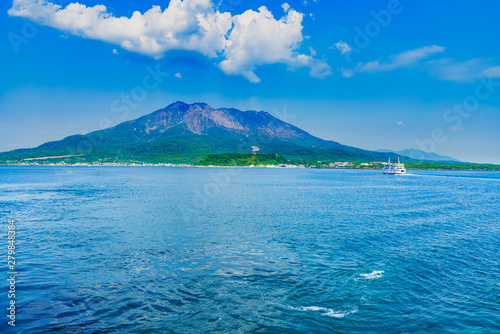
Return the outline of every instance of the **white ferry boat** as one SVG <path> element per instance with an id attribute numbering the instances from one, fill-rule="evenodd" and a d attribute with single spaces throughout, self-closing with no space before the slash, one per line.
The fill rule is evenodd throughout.
<path id="1" fill-rule="evenodd" d="M 386 164 L 384 164 L 383 173 L 384 174 L 393 174 L 391 175 L 398 174 L 405 174 L 406 172 L 406 170 L 404 164 L 400 163 L 399 158 L 397 163 L 391 163 L 390 159 L 389 157 L 389 162 Z"/>

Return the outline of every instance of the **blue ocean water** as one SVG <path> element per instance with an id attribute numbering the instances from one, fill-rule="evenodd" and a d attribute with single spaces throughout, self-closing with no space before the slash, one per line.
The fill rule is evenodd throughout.
<path id="1" fill-rule="evenodd" d="M 382 175 L 381 171 L 289 169 L 248 169 L 141 167 L 0 167 L 1 268 L 7 278 L 7 217 L 17 218 L 17 238 L 16 327 L 12 330 L 3 314 L 0 332 L 33 333 L 454 333 L 500 333 L 500 172 L 480 172 L 411 171 L 403 176 Z M 1 280 L 0 307 L 6 313 L 8 281 Z"/>

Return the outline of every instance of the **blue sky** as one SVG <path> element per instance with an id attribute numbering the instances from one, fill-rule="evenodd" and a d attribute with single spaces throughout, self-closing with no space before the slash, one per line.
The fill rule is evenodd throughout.
<path id="1" fill-rule="evenodd" d="M 497 18 L 500 8 L 499 1 L 328 1 L 190 0 L 169 2 L 92 0 L 78 1 L 17 0 L 2 2 L 0 25 L 3 37 L 0 41 L 0 151 L 29 147 L 77 133 L 85 133 L 144 115 L 178 100 L 189 102 L 205 101 L 215 107 L 264 110 L 319 137 L 367 149 L 394 149 L 417 148 L 452 156 L 464 161 L 500 163 L 500 22 Z"/>

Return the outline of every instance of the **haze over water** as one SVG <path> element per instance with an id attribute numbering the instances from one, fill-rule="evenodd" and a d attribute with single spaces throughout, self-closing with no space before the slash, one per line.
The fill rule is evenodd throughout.
<path id="1" fill-rule="evenodd" d="M 500 172 L 409 171 L 407 176 L 387 176 L 378 171 L 246 168 L 238 169 L 208 168 L 113 167 L 0 167 L 0 211 L 4 227 L 9 216 L 17 219 L 18 269 L 17 323 L 14 331 L 28 333 L 98 333 L 105 332 L 138 333 L 286 332 L 293 333 L 492 333 L 500 331 L 500 267 L 497 260 L 500 247 Z M 0 326 L 2 332 L 13 331 L 4 320 Z M 2 256 L 6 259 L 6 247 L 2 247 Z"/>

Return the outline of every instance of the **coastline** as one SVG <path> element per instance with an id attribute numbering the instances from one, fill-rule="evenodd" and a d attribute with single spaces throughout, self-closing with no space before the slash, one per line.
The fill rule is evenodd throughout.
<path id="1" fill-rule="evenodd" d="M 333 168 L 327 167 L 315 167 L 291 165 L 283 166 L 267 166 L 261 165 L 239 166 L 209 165 L 177 164 L 165 163 L 167 164 L 159 163 L 158 164 L 146 163 L 141 164 L 135 163 L 114 163 L 92 164 L 79 163 L 75 164 L 65 164 L 53 163 L 49 164 L 29 163 L 23 163 L 21 164 L 0 164 L 0 167 L 15 167 L 13 166 L 40 167 L 161 167 L 184 168 L 258 168 L 281 169 L 305 169 L 338 170 L 383 170 L 380 168 L 372 168 L 366 167 L 360 168 L 355 166 L 351 167 L 337 167 Z M 413 170 L 417 171 L 422 170 L 447 171 L 490 171 L 495 172 L 500 170 L 493 168 L 416 168 L 406 168 L 408 172 Z"/>

